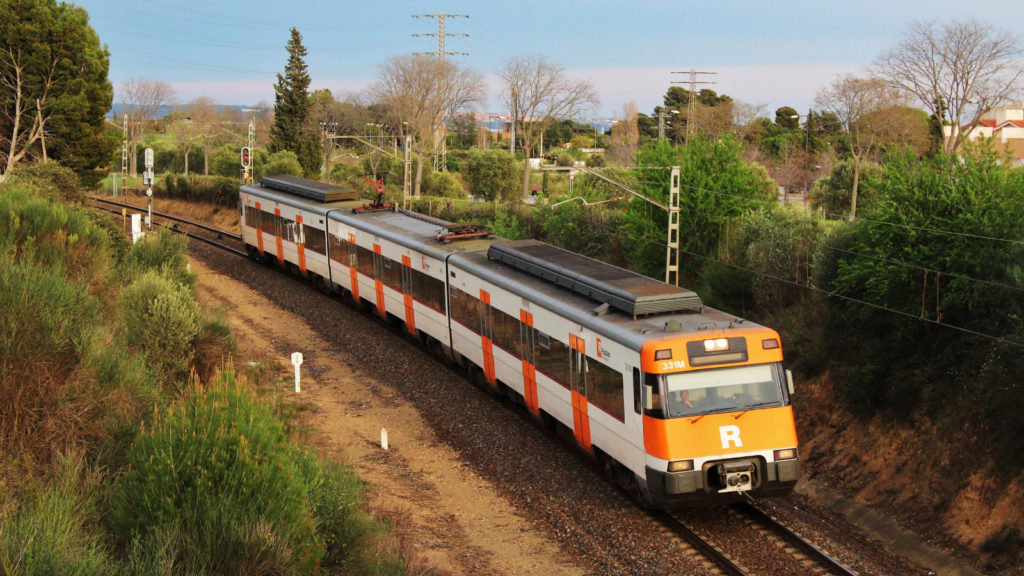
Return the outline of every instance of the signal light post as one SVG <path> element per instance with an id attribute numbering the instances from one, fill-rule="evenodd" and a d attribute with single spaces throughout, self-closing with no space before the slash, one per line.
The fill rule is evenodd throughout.
<path id="1" fill-rule="evenodd" d="M 243 184 L 247 184 L 251 183 L 251 150 L 249 146 L 245 146 L 241 148 L 240 157 L 241 166 L 243 169 Z"/>

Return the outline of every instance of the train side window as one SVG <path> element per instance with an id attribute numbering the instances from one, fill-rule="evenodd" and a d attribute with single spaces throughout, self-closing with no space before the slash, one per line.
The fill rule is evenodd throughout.
<path id="1" fill-rule="evenodd" d="M 639 415 L 642 411 L 642 403 L 641 380 L 640 372 L 639 368 L 634 367 L 632 370 L 633 382 L 633 390 L 634 412 Z"/>
<path id="2" fill-rule="evenodd" d="M 303 225 L 301 230 L 303 243 L 306 249 L 323 255 L 326 251 L 325 239 L 325 235 L 324 231 L 310 226 Z"/>
<path id="3" fill-rule="evenodd" d="M 652 374 L 644 374 L 644 411 L 647 415 L 658 418 L 664 418 L 663 414 L 662 403 L 660 393 L 660 384 L 658 375 Z"/>
<path id="4" fill-rule="evenodd" d="M 595 359 L 584 357 L 584 370 L 587 374 L 587 396 L 589 400 L 609 413 L 620 421 L 624 421 L 625 408 L 624 397 L 624 381 L 623 374 L 616 370 L 603 364 Z"/>

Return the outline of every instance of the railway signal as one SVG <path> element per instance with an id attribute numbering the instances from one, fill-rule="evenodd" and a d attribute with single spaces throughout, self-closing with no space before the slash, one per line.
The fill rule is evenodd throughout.
<path id="1" fill-rule="evenodd" d="M 251 165 L 250 148 L 247 146 L 241 148 L 241 166 L 247 170 Z"/>

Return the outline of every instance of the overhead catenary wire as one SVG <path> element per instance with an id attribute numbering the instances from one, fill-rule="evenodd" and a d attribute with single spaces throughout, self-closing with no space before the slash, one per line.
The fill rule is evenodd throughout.
<path id="1" fill-rule="evenodd" d="M 1020 342 L 1003 337 L 978 331 L 968 328 L 898 310 L 879 304 L 863 300 L 808 284 L 804 284 L 751 269 L 713 257 L 696 253 L 680 248 L 681 252 L 696 258 L 717 263 L 722 265 L 776 281 L 816 292 L 898 315 L 906 318 L 952 329 L 968 334 L 1000 343 L 1014 346 L 1024 349 L 1024 342 Z M 641 237 L 626 233 L 625 235 L 633 240 L 647 243 L 660 248 L 666 248 L 667 244 L 653 239 Z M 619 235 L 624 235 L 624 231 L 596 221 L 591 221 L 592 225 L 614 232 Z"/>

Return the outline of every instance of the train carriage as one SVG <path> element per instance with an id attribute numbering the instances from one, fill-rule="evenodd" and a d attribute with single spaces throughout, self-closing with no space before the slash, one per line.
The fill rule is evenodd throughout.
<path id="1" fill-rule="evenodd" d="M 723 503 L 753 496 L 785 494 L 793 489 L 799 475 L 799 458 L 791 403 L 792 381 L 782 366 L 782 348 L 776 331 L 703 306 L 697 294 L 536 241 L 489 238 L 438 242 L 449 223 L 403 211 L 354 212 L 361 202 L 306 198 L 283 189 L 272 180 L 242 188 L 243 237 L 253 253 L 274 255 L 271 259 L 346 293 L 383 317 L 391 319 L 464 368 L 479 382 L 516 400 L 548 426 L 565 431 L 641 501 L 660 507 Z"/>

